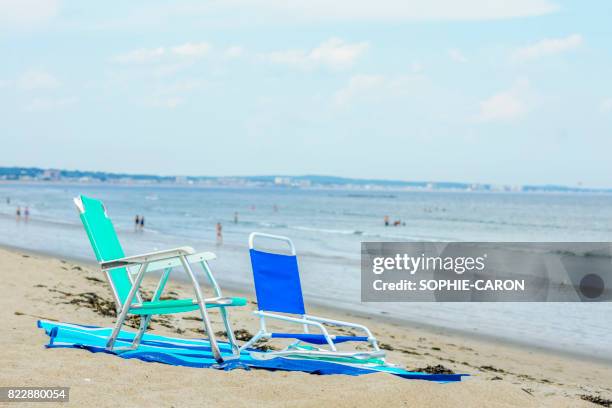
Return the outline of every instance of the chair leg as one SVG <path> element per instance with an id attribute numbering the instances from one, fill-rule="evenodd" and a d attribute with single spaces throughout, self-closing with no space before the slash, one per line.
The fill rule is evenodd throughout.
<path id="1" fill-rule="evenodd" d="M 132 343 L 131 348 L 134 349 L 138 348 L 139 345 L 153 315 L 141 315 L 141 318 L 139 330 Z M 166 268 L 161 276 L 151 301 L 158 301 L 164 289 L 169 277 L 172 268 Z"/>
<path id="2" fill-rule="evenodd" d="M 223 361 L 219 347 L 207 313 L 205 301 L 196 278 L 192 270 L 184 256 L 179 256 L 184 269 L 189 276 L 193 284 L 201 315 L 203 322 L 204 329 L 208 337 L 210 344 L 213 356 L 218 363 L 222 363 Z"/>
<path id="3" fill-rule="evenodd" d="M 232 348 L 233 354 L 238 356 L 240 353 L 240 349 L 236 341 L 235 337 L 228 314 L 225 307 L 220 307 L 220 313 L 223 320 L 228 340 Z"/>
<path id="4" fill-rule="evenodd" d="M 133 349 L 137 349 L 148 326 L 152 315 L 141 315 L 140 326 L 138 331 L 132 343 L 131 348 Z"/>
<path id="5" fill-rule="evenodd" d="M 137 293 L 149 263 L 145 261 L 140 267 L 137 277 L 135 281 L 132 285 L 132 287 L 122 307 L 118 317 L 117 322 L 106 345 L 106 350 L 112 351 L 115 341 L 119 334 L 121 328 L 126 318 L 133 300 Z"/>
<path id="6" fill-rule="evenodd" d="M 229 314 L 225 307 L 220 307 L 220 313 L 223 320 L 228 340 L 232 348 L 233 354 L 236 356 L 238 356 L 240 352 L 240 348 L 237 344 L 234 333 L 229 320 Z M 214 291 L 216 296 L 221 297 L 223 296 L 220 288 L 216 281 L 208 264 L 206 261 L 202 261 L 200 264 L 208 280 Z"/>
<path id="7" fill-rule="evenodd" d="M 263 338 L 267 338 L 266 333 L 261 331 L 257 333 L 253 336 L 253 337 L 239 348 L 240 351 L 246 349 L 257 342 L 258 341 Z"/>
<path id="8" fill-rule="evenodd" d="M 109 351 L 113 351 L 114 344 L 120 332 L 120 330 L 123 325 L 126 316 L 122 313 L 121 313 L 118 318 L 114 328 L 108 340 L 106 345 L 106 349 Z"/>

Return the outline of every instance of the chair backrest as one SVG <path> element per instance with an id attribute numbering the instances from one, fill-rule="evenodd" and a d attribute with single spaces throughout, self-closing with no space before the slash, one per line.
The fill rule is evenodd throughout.
<path id="1" fill-rule="evenodd" d="M 259 235 L 274 239 L 281 239 L 290 242 L 287 238 L 255 233 L 250 237 L 250 256 L 254 279 L 257 301 L 259 310 L 304 315 L 305 311 L 296 254 L 287 255 L 261 251 L 253 248 L 253 237 Z"/>
<path id="2" fill-rule="evenodd" d="M 104 206 L 101 201 L 81 195 L 73 200 L 80 213 L 80 217 L 96 257 L 99 262 L 116 260 L 125 256 L 113 225 L 111 221 L 108 217 Z M 132 283 L 127 272 L 126 268 L 121 267 L 108 271 L 108 277 L 117 301 L 123 304 L 127 298 L 132 286 Z"/>

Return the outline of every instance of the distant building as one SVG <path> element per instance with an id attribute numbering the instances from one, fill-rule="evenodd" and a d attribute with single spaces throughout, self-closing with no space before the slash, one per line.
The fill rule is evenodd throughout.
<path id="1" fill-rule="evenodd" d="M 291 184 L 291 178 L 287 177 L 275 177 L 274 182 L 275 185 L 282 186 L 290 186 Z"/>
<path id="2" fill-rule="evenodd" d="M 57 169 L 47 169 L 42 173 L 41 178 L 44 180 L 53 181 L 57 181 L 59 180 L 61 175 L 61 171 Z"/>

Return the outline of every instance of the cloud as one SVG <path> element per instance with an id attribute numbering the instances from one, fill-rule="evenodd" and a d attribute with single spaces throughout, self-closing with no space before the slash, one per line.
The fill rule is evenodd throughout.
<path id="1" fill-rule="evenodd" d="M 61 109 L 74 104 L 78 102 L 78 98 L 71 96 L 72 97 L 54 98 L 36 98 L 32 100 L 24 107 L 26 111 L 47 111 Z"/>
<path id="2" fill-rule="evenodd" d="M 154 97 L 148 100 L 147 103 L 150 106 L 158 108 L 174 109 L 180 105 L 184 102 L 184 98 L 177 96 L 169 96 L 167 97 Z"/>
<path id="3" fill-rule="evenodd" d="M 368 42 L 348 43 L 341 39 L 337 38 L 330 38 L 311 50 L 292 50 L 278 51 L 269 53 L 264 56 L 267 60 L 273 63 L 294 66 L 303 69 L 310 69 L 325 66 L 332 69 L 343 69 L 352 66 L 357 59 L 370 48 Z"/>
<path id="4" fill-rule="evenodd" d="M 203 42 L 199 43 L 188 43 L 181 45 L 173 47 L 171 50 L 175 55 L 187 57 L 200 57 L 206 55 L 209 51 L 211 47 L 208 43 Z"/>
<path id="5" fill-rule="evenodd" d="M 332 2 L 325 0 L 297 0 L 290 2 L 286 2 L 274 0 L 243 0 L 236 3 L 250 3 L 251 7 L 255 7 L 260 10 L 273 12 L 277 15 L 289 16 L 295 19 L 303 19 L 349 21 L 421 21 L 444 20 L 480 20 L 499 19 L 543 15 L 557 11 L 559 7 L 551 1 L 545 0 L 464 0 L 460 1 L 452 0 L 430 0 L 425 2 L 421 0 L 407 0 L 400 2 L 393 0 L 379 0 L 375 2 L 368 0 L 337 0 Z"/>
<path id="6" fill-rule="evenodd" d="M 163 85 L 163 86 L 158 89 L 158 94 L 162 95 L 182 93 L 186 93 L 194 91 L 202 88 L 207 85 L 207 81 L 200 79 L 195 78 L 186 79 L 177 81 L 173 83 Z"/>
<path id="7" fill-rule="evenodd" d="M 612 97 L 608 98 L 604 98 L 606 99 L 602 100 L 600 107 L 601 112 L 606 113 L 612 113 Z"/>
<path id="8" fill-rule="evenodd" d="M 350 78 L 347 86 L 336 93 L 334 99 L 335 104 L 341 106 L 346 105 L 358 95 L 370 92 L 381 88 L 385 82 L 385 78 L 380 75 L 355 75 Z"/>
<path id="9" fill-rule="evenodd" d="M 39 70 L 28 70 L 18 77 L 16 81 L 16 85 L 19 89 L 28 91 L 32 90 L 45 89 L 51 89 L 60 87 L 60 82 L 54 76 L 49 73 L 45 71 Z"/>
<path id="10" fill-rule="evenodd" d="M 30 28 L 37 25 L 43 24 L 57 15 L 59 10 L 59 0 L 0 0 L 0 27 L 5 27 L 21 29 L 26 28 Z"/>
<path id="11" fill-rule="evenodd" d="M 152 94 L 144 103 L 145 105 L 156 108 L 174 109 L 185 103 L 190 94 L 192 94 L 204 88 L 209 84 L 208 81 L 198 78 L 189 78 L 172 82 L 165 81 L 155 88 Z"/>
<path id="12" fill-rule="evenodd" d="M 151 49 L 139 49 L 135 50 L 116 56 L 114 60 L 121 63 L 141 63 L 150 62 L 154 61 L 159 60 L 166 54 L 166 50 L 162 47 Z"/>
<path id="13" fill-rule="evenodd" d="M 477 117 L 477 121 L 482 122 L 511 121 L 519 119 L 525 116 L 529 111 L 527 102 L 529 89 L 529 82 L 524 79 L 516 81 L 512 87 L 508 90 L 500 92 L 481 102 L 480 105 L 480 111 Z"/>
<path id="14" fill-rule="evenodd" d="M 357 100 L 370 100 L 382 97 L 401 94 L 401 92 L 408 88 L 411 84 L 425 77 L 420 73 L 423 68 L 419 68 L 416 72 L 412 67 L 410 74 L 394 76 L 373 75 L 359 74 L 351 76 L 346 86 L 335 93 L 333 99 L 334 104 L 338 107 L 344 107 Z"/>
<path id="15" fill-rule="evenodd" d="M 468 60 L 466 56 L 458 49 L 452 49 L 448 51 L 448 54 L 451 59 L 452 60 L 459 63 L 466 63 Z"/>
<path id="16" fill-rule="evenodd" d="M 424 70 L 424 65 L 419 62 L 414 62 L 409 65 L 409 71 L 413 74 L 419 74 L 423 72 Z"/>
<path id="17" fill-rule="evenodd" d="M 224 55 L 227 58 L 236 58 L 240 57 L 244 54 L 244 50 L 242 47 L 238 46 L 232 46 L 230 47 L 229 47 L 225 50 Z"/>
<path id="18" fill-rule="evenodd" d="M 557 12 L 560 8 L 555 0 L 425 0 L 380 0 L 376 1 L 366 0 L 294 0 L 290 1 L 272 0 L 232 0 L 221 2 L 174 2 L 155 7 L 147 6 L 146 14 L 141 10 L 134 10 L 129 17 L 118 22 L 120 25 L 132 28 L 134 24 L 149 28 L 156 27 L 178 18 L 189 18 L 200 23 L 204 22 L 208 26 L 228 27 L 252 25 L 279 26 L 328 22 L 402 22 L 425 21 L 469 21 L 492 20 L 541 16 Z M 118 23 L 111 21 L 109 27 L 115 29 Z"/>
<path id="19" fill-rule="evenodd" d="M 529 45 L 517 49 L 514 54 L 514 59 L 520 61 L 530 60 L 561 53 L 575 49 L 581 46 L 583 42 L 583 37 L 579 34 L 573 34 L 566 37 L 558 38 L 545 39 Z"/>
<path id="20" fill-rule="evenodd" d="M 113 60 L 120 63 L 146 63 L 159 61 L 165 58 L 177 57 L 190 58 L 196 58 L 204 56 L 210 51 L 211 47 L 208 43 L 201 42 L 199 43 L 187 43 L 170 47 L 145 48 L 133 50 L 126 53 L 115 56 Z"/>

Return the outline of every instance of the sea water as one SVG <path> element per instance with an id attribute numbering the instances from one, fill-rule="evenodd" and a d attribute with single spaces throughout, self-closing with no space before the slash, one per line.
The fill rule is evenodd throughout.
<path id="1" fill-rule="evenodd" d="M 186 245 L 192 246 L 197 250 L 212 250 L 219 255 L 212 265 L 215 275 L 223 286 L 253 290 L 247 247 L 248 234 L 256 231 L 288 236 L 293 239 L 300 257 L 301 277 L 307 303 L 316 303 L 495 337 L 556 350 L 562 350 L 612 360 L 612 303 L 510 303 L 490 304 L 478 303 L 360 303 L 360 242 L 365 241 L 612 241 L 612 195 L 577 193 L 418 192 L 275 188 L 215 188 L 159 186 L 47 184 L 0 184 L 0 244 L 47 252 L 61 256 L 89 260 L 94 258 L 71 198 L 81 193 L 103 200 L 118 232 L 126 253 L 133 254 Z M 17 206 L 30 208 L 30 221 L 16 220 L 15 211 Z M 145 215 L 145 230 L 134 229 L 134 216 Z M 223 244 L 217 246 L 215 225 L 222 224 Z M 388 216 L 392 226 L 384 226 L 383 217 Z"/>

